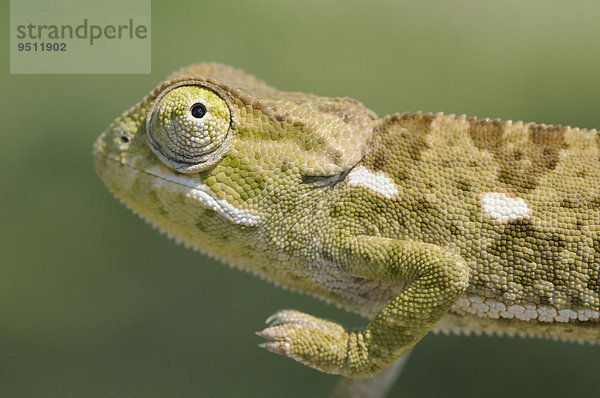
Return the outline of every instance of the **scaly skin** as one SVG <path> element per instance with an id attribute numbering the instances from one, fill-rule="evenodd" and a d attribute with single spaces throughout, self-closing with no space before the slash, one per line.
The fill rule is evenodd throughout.
<path id="1" fill-rule="evenodd" d="M 261 333 L 266 348 L 320 370 L 353 378 L 369 377 L 393 363 L 430 331 L 515 333 L 595 343 L 600 342 L 600 136 L 595 130 L 473 119 L 451 115 L 394 115 L 380 119 L 356 100 L 282 92 L 239 70 L 218 64 L 199 64 L 180 70 L 112 124 L 94 144 L 96 170 L 109 189 L 131 209 L 174 238 L 202 252 L 296 290 L 312 294 L 372 319 L 365 327 L 354 330 L 293 310 L 280 311 L 270 319 L 271 325 Z"/>

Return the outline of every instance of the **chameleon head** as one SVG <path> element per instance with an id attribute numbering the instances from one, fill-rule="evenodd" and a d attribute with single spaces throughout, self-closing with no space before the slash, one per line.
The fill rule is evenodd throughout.
<path id="1" fill-rule="evenodd" d="M 209 83 L 189 80 L 161 85 L 147 97 L 112 123 L 106 131 L 99 137 L 94 146 L 95 168 L 100 177 L 117 198 L 157 227 L 182 241 L 197 247 L 202 245 L 195 242 L 204 239 L 202 246 L 206 245 L 207 236 L 216 237 L 215 233 L 208 233 L 210 228 L 217 228 L 225 234 L 228 228 L 254 225 L 259 221 L 259 215 L 250 199 L 265 188 L 259 176 L 236 159 L 238 155 L 231 148 L 236 132 L 232 126 L 231 101 L 226 94 Z"/>
<path id="2" fill-rule="evenodd" d="M 270 212 L 278 211 L 275 205 L 294 207 L 293 198 L 301 197 L 302 192 L 312 189 L 305 181 L 336 181 L 337 176 L 357 163 L 365 153 L 376 116 L 358 102 L 350 99 L 317 97 L 313 95 L 281 92 L 238 70 L 213 64 L 198 64 L 175 73 L 139 103 L 115 120 L 94 144 L 95 167 L 100 177 L 117 198 L 162 230 L 196 247 L 207 247 L 207 242 L 222 234 L 224 239 L 232 241 L 232 234 L 258 224 Z"/>

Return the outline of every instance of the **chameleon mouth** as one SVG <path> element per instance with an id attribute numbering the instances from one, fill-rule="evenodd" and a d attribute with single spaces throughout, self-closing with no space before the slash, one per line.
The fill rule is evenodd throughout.
<path id="1" fill-rule="evenodd" d="M 104 153 L 94 150 L 92 154 L 96 157 L 101 157 L 111 162 L 117 167 L 125 166 L 134 173 L 149 175 L 163 182 L 176 185 L 176 186 L 184 189 L 186 195 L 194 200 L 200 207 L 212 210 L 229 222 L 240 225 L 249 226 L 256 225 L 260 220 L 260 216 L 254 212 L 246 209 L 240 209 L 234 206 L 225 199 L 217 198 L 207 185 L 191 178 L 181 175 L 166 173 L 158 167 L 146 169 L 139 169 L 127 163 L 110 156 Z M 107 186 L 110 186 L 109 182 L 102 178 Z M 98 171 L 99 176 L 107 173 Z"/>

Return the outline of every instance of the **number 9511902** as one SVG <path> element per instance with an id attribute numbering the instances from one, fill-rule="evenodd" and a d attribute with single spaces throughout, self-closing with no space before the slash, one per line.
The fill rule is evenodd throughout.
<path id="1" fill-rule="evenodd" d="M 25 43 L 18 43 L 17 47 L 18 51 L 31 52 L 52 52 L 67 51 L 66 43 L 54 43 L 46 42 L 36 43 L 38 42 L 31 43 L 27 42 Z"/>

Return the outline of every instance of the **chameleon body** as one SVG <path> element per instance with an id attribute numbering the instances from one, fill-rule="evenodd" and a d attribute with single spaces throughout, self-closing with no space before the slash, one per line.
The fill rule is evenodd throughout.
<path id="1" fill-rule="evenodd" d="M 353 329 L 293 310 L 280 311 L 269 319 L 270 326 L 258 334 L 266 340 L 263 347 L 323 371 L 353 378 L 371 377 L 398 359 L 432 329 L 445 332 L 531 335 L 593 343 L 600 343 L 600 136 L 598 131 L 438 114 L 396 114 L 380 119 L 356 100 L 278 91 L 253 76 L 222 64 L 198 64 L 179 70 L 114 122 L 94 144 L 95 167 L 102 180 L 123 203 L 171 237 L 208 255 L 295 290 L 309 293 L 371 319 L 365 327 Z"/>

